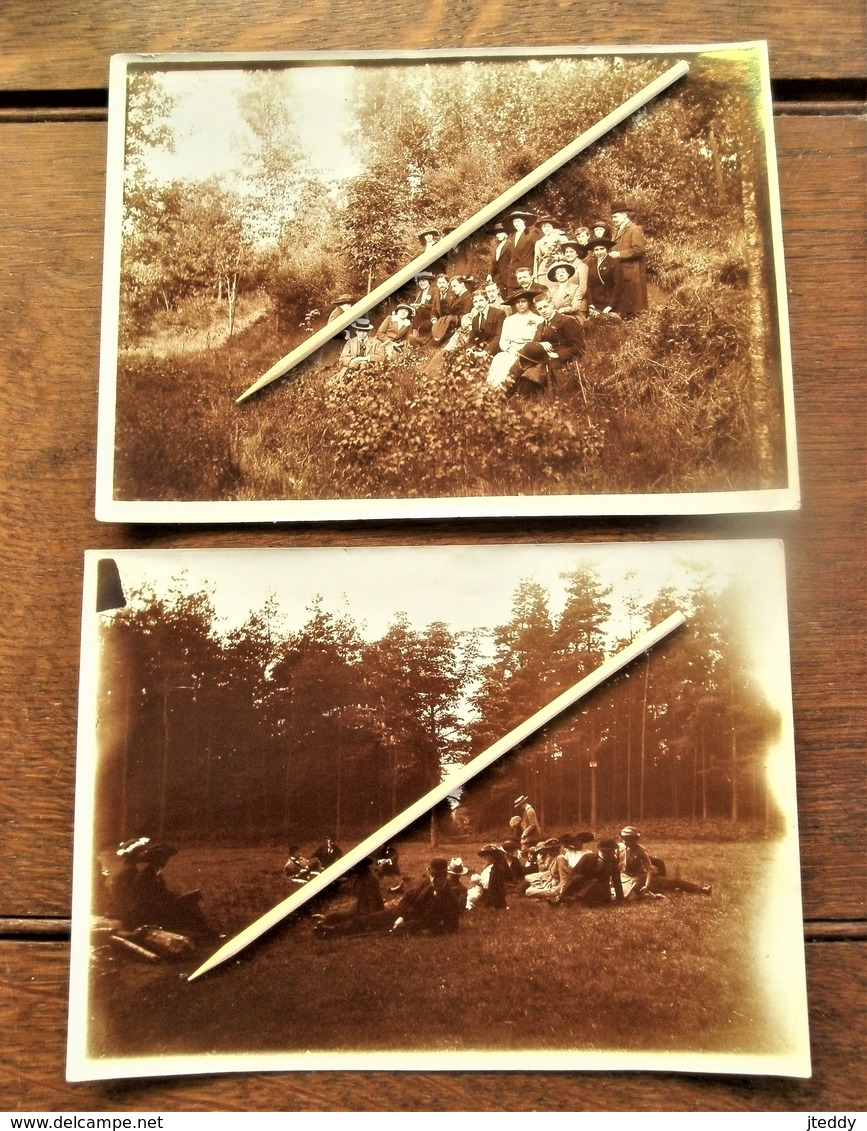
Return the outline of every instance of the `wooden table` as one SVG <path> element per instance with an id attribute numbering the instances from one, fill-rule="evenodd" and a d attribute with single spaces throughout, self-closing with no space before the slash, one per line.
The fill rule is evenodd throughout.
<path id="1" fill-rule="evenodd" d="M 798 6 L 786 0 L 695 5 L 629 3 L 592 9 L 526 0 L 521 4 L 407 0 L 377 7 L 336 0 L 281 6 L 266 0 L 156 0 L 146 5 L 107 0 L 97 6 L 6 0 L 0 13 L 0 135 L 5 173 L 0 188 L 3 301 L 0 305 L 0 391 L 6 458 L 0 481 L 2 619 L 0 623 L 0 798 L 3 836 L 0 920 L 0 1108 L 12 1110 L 649 1110 L 844 1111 L 864 1106 L 865 860 L 867 856 L 865 797 L 864 282 L 864 6 L 857 0 Z M 780 537 L 787 545 L 805 920 L 814 1074 L 810 1081 L 641 1074 L 382 1075 L 375 1073 L 288 1074 L 70 1085 L 63 1080 L 81 564 L 85 547 L 371 544 L 395 539 L 392 526 L 159 529 L 98 525 L 93 518 L 97 374 L 108 57 L 118 51 L 223 50 L 706 42 L 769 39 L 792 328 L 803 502 L 800 513 L 696 520 L 543 521 L 410 524 L 399 535 L 412 543 L 557 537 L 578 541 L 688 535 Z"/>

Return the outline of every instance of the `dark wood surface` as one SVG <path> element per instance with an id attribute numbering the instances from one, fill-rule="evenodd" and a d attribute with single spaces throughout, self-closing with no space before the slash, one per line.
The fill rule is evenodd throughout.
<path id="1" fill-rule="evenodd" d="M 865 857 L 865 466 L 865 127 L 853 104 L 863 84 L 864 5 L 847 0 L 807 7 L 784 2 L 703 5 L 701 16 L 673 1 L 654 6 L 653 18 L 637 3 L 589 12 L 530 0 L 522 6 L 413 0 L 373 11 L 339 0 L 317 0 L 277 16 L 264 0 L 209 5 L 192 0 L 136 5 L 110 1 L 96 7 L 6 0 L 0 15 L 0 141 L 5 175 L 0 183 L 0 409 L 6 456 L 0 476 L 0 861 L 0 1110 L 744 1110 L 839 1111 L 864 1107 Z M 84 549 L 96 547 L 317 545 L 342 543 L 568 540 L 708 537 L 780 537 L 787 547 L 804 903 L 814 1071 L 812 1081 L 648 1074 L 444 1074 L 423 1078 L 365 1073 L 281 1074 L 72 1086 L 63 1081 L 81 563 Z M 705 519 L 571 520 L 259 527 L 165 528 L 100 525 L 92 518 L 105 151 L 104 92 L 109 56 L 114 51 L 409 47 L 739 40 L 769 38 L 773 79 L 787 95 L 775 108 L 792 332 L 803 505 L 799 513 Z"/>

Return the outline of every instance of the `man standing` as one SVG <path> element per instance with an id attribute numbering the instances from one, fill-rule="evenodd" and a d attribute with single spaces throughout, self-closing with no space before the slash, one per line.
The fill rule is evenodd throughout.
<path id="1" fill-rule="evenodd" d="M 535 240 L 528 229 L 533 224 L 535 217 L 533 213 L 517 210 L 509 214 L 509 219 L 515 232 L 509 239 L 509 248 L 511 256 L 511 269 L 513 273 L 522 267 L 528 269 L 532 275 L 535 253 Z"/>
<path id="2" fill-rule="evenodd" d="M 643 230 L 630 219 L 627 203 L 617 201 L 612 206 L 614 233 L 610 257 L 620 262 L 622 278 L 622 293 L 617 309 L 626 319 L 648 309 L 646 265 L 645 256 L 646 242 Z"/>
<path id="3" fill-rule="evenodd" d="M 514 801 L 514 807 L 519 813 L 521 817 L 521 848 L 522 854 L 543 839 L 541 829 L 535 811 L 527 795 L 521 795 Z"/>
<path id="4" fill-rule="evenodd" d="M 494 226 L 495 243 L 492 249 L 487 278 L 496 284 L 502 293 L 509 288 L 512 279 L 511 268 L 511 248 L 507 230 L 500 222 Z"/>

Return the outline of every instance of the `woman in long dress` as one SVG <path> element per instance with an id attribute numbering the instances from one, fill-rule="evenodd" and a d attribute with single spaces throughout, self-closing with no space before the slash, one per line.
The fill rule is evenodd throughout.
<path id="1" fill-rule="evenodd" d="M 508 297 L 507 301 L 515 312 L 504 319 L 499 345 L 501 350 L 492 359 L 486 382 L 493 387 L 500 388 L 506 383 L 511 369 L 521 348 L 533 340 L 538 326 L 542 320 L 531 308 L 533 293 L 528 291 L 521 291 Z"/>

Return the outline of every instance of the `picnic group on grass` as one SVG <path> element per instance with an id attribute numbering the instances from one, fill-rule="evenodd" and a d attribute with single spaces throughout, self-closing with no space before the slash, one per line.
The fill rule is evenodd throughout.
<path id="1" fill-rule="evenodd" d="M 507 911 L 510 899 L 540 901 L 553 907 L 582 906 L 603 907 L 645 899 L 665 899 L 665 892 L 711 895 L 713 887 L 666 875 L 665 863 L 646 852 L 638 829 L 630 824 L 620 829 L 620 838 L 596 837 L 588 831 L 545 838 L 528 795 L 520 795 L 515 802 L 516 814 L 509 823 L 511 835 L 499 843 L 487 842 L 478 851 L 480 863 L 476 872 L 465 866 L 462 857 L 432 858 L 423 877 L 406 889 L 396 853 L 389 846 L 384 857 L 368 857 L 346 872 L 346 893 L 352 898 L 331 911 L 314 914 L 314 934 L 320 938 L 375 933 L 417 932 L 448 933 L 457 930 L 462 917 L 480 910 Z M 298 860 L 290 854 L 291 875 L 298 882 L 294 868 Z M 383 879 L 398 877 L 383 894 Z"/>
<path id="2" fill-rule="evenodd" d="M 315 937 L 428 931 L 436 934 L 456 931 L 464 915 L 508 910 L 510 900 L 533 901 L 555 907 L 604 907 L 642 900 L 665 898 L 665 892 L 711 895 L 712 887 L 667 875 L 664 861 L 649 854 L 635 825 L 623 826 L 618 837 L 596 837 L 590 830 L 545 837 L 528 795 L 516 798 L 508 836 L 500 842 L 486 842 L 478 851 L 478 870 L 468 868 L 461 857 L 431 859 L 423 876 L 414 882 L 402 872 L 397 846 L 388 845 L 348 869 L 337 882 L 337 900 L 333 909 L 320 912 L 301 911 L 314 922 Z M 142 957 L 153 959 L 186 957 L 195 947 L 220 940 L 201 911 L 199 890 L 179 893 L 170 889 L 161 873 L 178 851 L 168 844 L 141 837 L 120 843 L 114 872 L 98 868 L 95 909 L 103 916 L 111 941 Z M 343 852 L 332 835 L 306 857 L 294 843 L 282 871 L 287 880 L 299 886 L 341 859 Z"/>
<path id="3" fill-rule="evenodd" d="M 632 219 L 627 202 L 613 202 L 610 221 L 595 219 L 591 227 L 578 226 L 572 239 L 556 217 L 515 210 L 496 226 L 484 283 L 476 284 L 460 244 L 436 265 L 415 275 L 413 294 L 399 300 L 377 327 L 366 317 L 357 318 L 345 332 L 335 377 L 341 379 L 373 362 L 387 363 L 400 353 L 420 348 L 430 351 L 429 369 L 436 370 L 461 353 L 475 358 L 484 364 L 487 384 L 502 391 L 506 397 L 532 398 L 568 383 L 585 349 L 584 323 L 595 316 L 631 320 L 648 308 L 645 233 Z M 352 306 L 355 297 L 347 293 L 339 295 L 327 320 L 332 321 Z M 422 246 L 432 246 L 441 238 L 438 229 L 429 226 L 418 233 Z"/>

